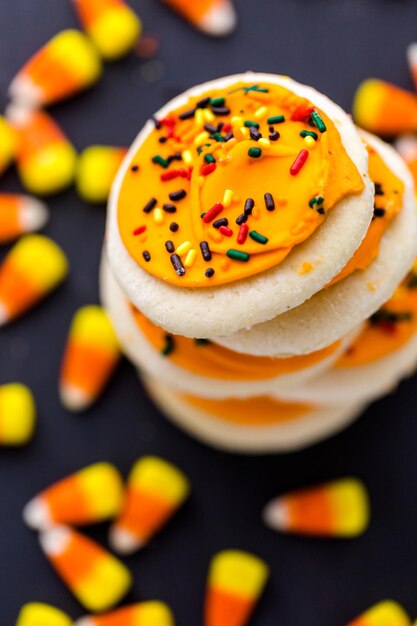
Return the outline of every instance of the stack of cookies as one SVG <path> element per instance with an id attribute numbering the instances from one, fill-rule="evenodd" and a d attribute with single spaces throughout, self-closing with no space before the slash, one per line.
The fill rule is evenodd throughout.
<path id="1" fill-rule="evenodd" d="M 291 450 L 310 444 L 334 432 L 360 414 L 366 404 L 392 388 L 417 365 L 417 277 L 412 265 L 417 254 L 417 217 L 412 178 L 401 158 L 390 146 L 356 128 L 347 114 L 325 96 L 285 76 L 249 73 L 219 79 L 192 89 L 166 105 L 142 128 L 115 179 L 109 205 L 106 242 L 101 271 L 101 294 L 125 353 L 139 369 L 145 387 L 166 415 L 186 430 L 213 445 L 235 451 L 258 452 Z"/>

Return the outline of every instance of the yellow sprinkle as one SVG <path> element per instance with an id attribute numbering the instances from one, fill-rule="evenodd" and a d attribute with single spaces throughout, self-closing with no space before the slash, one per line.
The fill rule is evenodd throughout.
<path id="1" fill-rule="evenodd" d="M 243 126 L 238 130 L 240 130 L 244 138 L 248 138 L 250 133 L 249 129 Z"/>
<path id="2" fill-rule="evenodd" d="M 155 223 L 160 224 L 164 221 L 164 216 L 163 212 L 161 208 L 155 208 L 153 214 Z"/>
<path id="3" fill-rule="evenodd" d="M 202 109 L 197 109 L 194 116 L 196 125 L 200 126 L 200 127 L 204 126 L 205 121 L 204 110 Z"/>
<path id="4" fill-rule="evenodd" d="M 208 231 L 208 236 L 213 242 L 218 243 L 222 241 L 223 239 L 223 237 L 220 232 L 214 229 Z"/>
<path id="5" fill-rule="evenodd" d="M 216 118 L 215 117 L 214 113 L 209 109 L 204 109 L 204 116 L 205 120 L 209 123 L 214 122 Z"/>
<path id="6" fill-rule="evenodd" d="M 187 268 L 191 268 L 194 263 L 196 259 L 197 254 L 196 250 L 192 248 L 188 252 L 184 261 L 184 266 Z"/>
<path id="7" fill-rule="evenodd" d="M 316 142 L 313 137 L 309 136 L 307 136 L 304 138 L 304 142 L 307 147 L 312 148 L 315 146 Z"/>
<path id="8" fill-rule="evenodd" d="M 269 140 L 265 138 L 262 138 L 257 141 L 259 142 L 257 142 L 260 147 L 266 149 L 270 147 L 270 145 L 271 145 Z"/>
<path id="9" fill-rule="evenodd" d="M 205 142 L 209 137 L 209 136 L 208 132 L 205 131 L 201 133 L 194 139 L 194 144 L 197 146 L 199 146 Z"/>
<path id="10" fill-rule="evenodd" d="M 231 150 L 236 144 L 237 142 L 236 138 L 233 138 L 223 144 L 223 149 L 227 152 Z"/>
<path id="11" fill-rule="evenodd" d="M 191 165 L 193 162 L 193 158 L 192 154 L 190 150 L 186 150 L 182 152 L 182 156 L 181 154 L 183 160 L 186 165 Z"/>
<path id="12" fill-rule="evenodd" d="M 254 115 L 256 119 L 261 119 L 265 116 L 267 112 L 267 107 L 265 106 L 261 106 L 263 107 L 258 108 Z"/>
<path id="13" fill-rule="evenodd" d="M 189 241 L 185 241 L 177 247 L 176 252 L 179 256 L 186 254 L 187 254 L 190 249 L 191 249 L 192 245 Z"/>
<path id="14" fill-rule="evenodd" d="M 239 126 L 239 127 L 243 125 L 243 118 L 238 116 L 235 116 L 231 118 L 231 124 L 234 126 Z"/>
<path id="15" fill-rule="evenodd" d="M 231 204 L 233 200 L 233 191 L 229 189 L 228 189 L 226 190 L 225 190 L 222 203 L 225 208 L 228 208 Z"/>
<path id="16" fill-rule="evenodd" d="M 220 266 L 223 271 L 227 271 L 229 268 L 231 263 L 229 259 L 225 258 L 226 259 L 222 259 L 220 263 Z"/>

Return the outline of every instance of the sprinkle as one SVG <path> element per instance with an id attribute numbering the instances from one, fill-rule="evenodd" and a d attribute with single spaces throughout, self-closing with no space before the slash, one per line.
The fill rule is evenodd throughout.
<path id="1" fill-rule="evenodd" d="M 250 138 L 255 141 L 257 141 L 261 139 L 262 138 L 262 134 L 255 128 L 251 127 L 249 132 L 250 134 Z"/>
<path id="2" fill-rule="evenodd" d="M 228 208 L 231 204 L 233 200 L 233 191 L 229 189 L 225 190 L 222 203 L 224 207 L 224 208 Z"/>
<path id="3" fill-rule="evenodd" d="M 308 148 L 312 148 L 314 147 L 316 142 L 315 142 L 314 138 L 310 136 L 306 136 L 304 139 L 304 143 Z"/>
<path id="4" fill-rule="evenodd" d="M 278 131 L 274 131 L 269 134 L 269 140 L 272 141 L 277 141 L 280 137 L 280 133 Z"/>
<path id="5" fill-rule="evenodd" d="M 237 243 L 239 244 L 243 244 L 246 240 L 249 231 L 249 227 L 244 223 L 242 223 L 239 230 L 237 238 Z"/>
<path id="6" fill-rule="evenodd" d="M 264 197 L 266 208 L 269 211 L 273 211 L 275 208 L 275 203 L 273 197 L 270 193 L 266 193 L 265 192 Z"/>
<path id="7" fill-rule="evenodd" d="M 259 129 L 259 123 L 254 121 L 253 121 L 248 120 L 244 121 L 244 127 L 248 128 L 252 128 Z"/>
<path id="8" fill-rule="evenodd" d="M 188 252 L 184 261 L 184 265 L 187 269 L 188 268 L 192 267 L 196 259 L 197 254 L 196 250 L 192 248 Z"/>
<path id="9" fill-rule="evenodd" d="M 314 124 L 318 129 L 320 133 L 324 133 L 327 129 L 325 124 L 320 116 L 317 112 L 318 111 L 313 111 L 311 114 L 311 119 Z"/>
<path id="10" fill-rule="evenodd" d="M 324 197 L 320 196 L 315 196 L 310 199 L 309 204 L 310 208 L 313 208 L 316 204 L 319 205 L 323 204 L 324 201 Z"/>
<path id="11" fill-rule="evenodd" d="M 233 249 L 229 249 L 226 254 L 229 258 L 235 260 L 243 262 L 248 262 L 250 258 L 250 254 L 237 250 Z"/>
<path id="12" fill-rule="evenodd" d="M 208 262 L 212 259 L 212 255 L 207 241 L 204 241 L 200 242 L 200 248 L 204 261 Z"/>
<path id="13" fill-rule="evenodd" d="M 143 212 L 148 213 L 150 213 L 157 203 L 157 199 L 153 197 L 153 198 L 150 199 L 144 207 L 143 210 Z"/>
<path id="14" fill-rule="evenodd" d="M 255 118 L 258 119 L 262 119 L 265 115 L 267 112 L 267 107 L 265 106 L 261 106 L 254 114 Z"/>
<path id="15" fill-rule="evenodd" d="M 193 157 L 191 151 L 189 150 L 184 150 L 181 155 L 183 160 L 187 165 L 191 165 L 193 161 Z"/>
<path id="16" fill-rule="evenodd" d="M 306 161 L 307 161 L 309 154 L 308 150 L 302 149 L 296 158 L 290 169 L 290 174 L 294 176 L 297 175 L 302 168 Z"/>
<path id="17" fill-rule="evenodd" d="M 284 115 L 278 115 L 274 116 L 267 118 L 267 121 L 268 125 L 279 124 L 284 122 L 285 120 L 285 119 Z"/>
<path id="18" fill-rule="evenodd" d="M 221 116 L 225 116 L 230 114 L 230 109 L 227 107 L 212 107 L 212 109 L 211 109 L 214 115 Z"/>
<path id="19" fill-rule="evenodd" d="M 230 237 L 233 235 L 233 231 L 227 226 L 220 226 L 219 231 L 224 235 L 228 237 Z"/>
<path id="20" fill-rule="evenodd" d="M 215 116 L 211 110 L 209 109 L 205 109 L 204 112 L 204 117 L 207 122 L 212 122 L 215 120 Z"/>
<path id="21" fill-rule="evenodd" d="M 195 338 L 194 341 L 196 346 L 203 346 L 208 345 L 212 342 L 210 340 L 203 338 Z M 213 271 L 214 273 L 214 270 Z"/>
<path id="22" fill-rule="evenodd" d="M 168 213 L 175 213 L 177 209 L 176 209 L 175 205 L 167 203 L 165 204 L 163 204 L 163 210 Z"/>
<path id="23" fill-rule="evenodd" d="M 201 109 L 196 109 L 194 118 L 196 126 L 198 127 L 202 127 L 204 125 L 205 121 L 204 111 Z"/>
<path id="24" fill-rule="evenodd" d="M 210 135 L 214 134 L 217 130 L 218 129 L 214 126 L 210 124 L 206 124 L 205 123 L 204 128 Z"/>
<path id="25" fill-rule="evenodd" d="M 169 228 L 171 232 L 177 232 L 179 228 L 179 226 L 176 222 L 172 222 L 169 227 Z"/>
<path id="26" fill-rule="evenodd" d="M 165 345 L 161 351 L 161 353 L 165 356 L 169 356 L 173 351 L 175 347 L 175 342 L 173 336 L 169 334 L 166 334 L 164 338 L 165 340 Z"/>
<path id="27" fill-rule="evenodd" d="M 168 138 L 169 137 L 164 136 L 160 136 L 162 137 L 159 137 L 158 142 L 162 144 L 166 143 L 166 142 Z"/>
<path id="28" fill-rule="evenodd" d="M 151 260 L 151 256 L 149 252 L 150 251 L 144 251 L 143 253 L 143 257 L 146 262 L 149 262 Z"/>
<path id="29" fill-rule="evenodd" d="M 384 195 L 384 193 L 383 188 L 381 183 L 375 182 L 374 183 L 375 191 L 375 195 Z"/>
<path id="30" fill-rule="evenodd" d="M 258 158 L 261 156 L 262 152 L 263 151 L 259 148 L 250 148 L 248 151 L 248 155 L 253 158 Z"/>
<path id="31" fill-rule="evenodd" d="M 305 104 L 298 107 L 291 116 L 291 120 L 294 121 L 303 121 L 308 118 L 310 117 L 310 116 L 314 111 L 314 107 L 310 105 L 305 105 Z"/>
<path id="32" fill-rule="evenodd" d="M 135 173 L 136 172 L 139 170 L 139 166 L 135 164 L 136 165 L 132 165 L 131 167 L 131 171 Z"/>
<path id="33" fill-rule="evenodd" d="M 223 147 L 226 152 L 230 151 L 236 144 L 237 143 L 237 139 L 233 136 L 231 139 L 227 140 L 227 141 Z"/>
<path id="34" fill-rule="evenodd" d="M 170 253 L 172 253 L 175 251 L 175 247 L 172 241 L 170 240 L 169 240 L 165 242 L 165 246 L 166 250 Z"/>
<path id="35" fill-rule="evenodd" d="M 229 222 L 228 223 L 228 219 L 224 217 L 225 218 L 221 218 L 213 222 L 213 224 L 212 224 L 214 228 L 218 229 L 222 226 L 227 226 Z"/>
<path id="36" fill-rule="evenodd" d="M 218 97 L 216 98 L 211 98 L 209 104 L 213 107 L 220 107 L 224 106 L 225 102 L 225 98 L 223 97 Z"/>
<path id="37" fill-rule="evenodd" d="M 212 268 L 208 268 L 205 272 L 205 276 L 208 278 L 210 278 L 215 274 L 215 270 Z"/>
<path id="38" fill-rule="evenodd" d="M 216 169 L 216 164 L 214 163 L 210 163 L 212 164 L 207 164 L 201 167 L 200 172 L 203 176 L 209 175 L 211 173 Z"/>
<path id="39" fill-rule="evenodd" d="M 223 204 L 219 203 L 215 203 L 204 215 L 202 219 L 204 223 L 209 223 L 218 215 L 222 212 L 224 208 Z"/>
<path id="40" fill-rule="evenodd" d="M 180 114 L 179 117 L 180 120 L 187 120 L 193 118 L 195 113 L 195 109 L 190 109 Z"/>
<path id="41" fill-rule="evenodd" d="M 253 230 L 249 232 L 249 236 L 256 242 L 264 245 L 265 244 L 268 242 L 268 238 L 262 235 L 261 234 L 254 230 Z"/>
<path id="42" fill-rule="evenodd" d="M 181 170 L 169 170 L 171 171 L 164 172 L 160 177 L 161 181 L 165 182 L 171 180 L 180 176 L 181 174 L 180 175 Z"/>
<path id="43" fill-rule="evenodd" d="M 169 162 L 168 160 L 163 158 L 159 155 L 156 155 L 152 157 L 152 162 L 155 164 L 157 164 L 165 168 L 166 168 L 169 166 Z"/>
<path id="44" fill-rule="evenodd" d="M 186 191 L 183 189 L 169 193 L 169 198 L 173 201 L 178 201 L 186 197 Z"/>
<path id="45" fill-rule="evenodd" d="M 232 125 L 229 123 L 225 123 L 224 125 L 223 123 L 222 131 L 226 133 L 230 132 L 232 129 Z"/>
<path id="46" fill-rule="evenodd" d="M 231 118 L 231 124 L 234 126 L 239 126 L 239 127 L 243 125 L 243 118 L 239 116 L 235 116 Z"/>
<path id="47" fill-rule="evenodd" d="M 252 198 L 248 198 L 245 202 L 244 209 L 245 214 L 250 215 L 251 215 L 252 212 L 255 205 L 255 203 L 253 199 Z"/>
<path id="48" fill-rule="evenodd" d="M 240 225 L 246 222 L 248 218 L 248 215 L 245 213 L 241 213 L 236 219 L 236 224 L 239 225 Z"/>
<path id="49" fill-rule="evenodd" d="M 204 143 L 208 138 L 209 140 L 209 133 L 205 132 L 207 131 L 202 131 L 194 140 L 194 145 L 199 146 Z"/>
<path id="50" fill-rule="evenodd" d="M 270 146 L 270 143 L 268 139 L 264 138 L 260 138 L 258 142 L 258 143 L 262 148 L 266 148 L 267 150 Z"/>
<path id="51" fill-rule="evenodd" d="M 225 142 L 225 137 L 224 139 L 220 133 L 216 131 L 212 136 L 215 140 L 222 143 Z"/>
<path id="52" fill-rule="evenodd" d="M 184 242 L 178 246 L 176 251 L 177 255 L 181 256 L 185 254 L 191 249 L 192 245 L 189 241 L 186 241 Z"/>
<path id="53" fill-rule="evenodd" d="M 230 142 L 234 137 L 233 133 L 231 132 L 229 132 L 224 138 L 225 142 Z"/>
<path id="54" fill-rule="evenodd" d="M 374 210 L 374 214 L 373 212 L 374 217 L 382 217 L 384 216 L 386 212 L 384 208 L 379 208 L 375 207 Z"/>
<path id="55" fill-rule="evenodd" d="M 207 162 L 205 163 L 215 163 L 216 160 L 215 159 L 211 154 L 207 154 L 204 156 L 204 160 Z"/>
<path id="56" fill-rule="evenodd" d="M 178 254 L 172 254 L 170 257 L 171 262 L 177 275 L 180 276 L 185 275 L 186 271 Z"/>
<path id="57" fill-rule="evenodd" d="M 204 97 L 198 101 L 196 106 L 197 106 L 198 109 L 203 109 L 209 106 L 211 98 L 209 97 Z"/>
<path id="58" fill-rule="evenodd" d="M 318 134 L 313 131 L 303 130 L 301 131 L 300 132 L 300 136 L 304 138 L 307 137 L 311 137 L 315 140 L 319 139 L 318 138 Z"/>
<path id="59" fill-rule="evenodd" d="M 163 212 L 161 208 L 156 208 L 154 211 L 154 219 L 155 223 L 160 224 L 163 222 L 164 217 Z"/>
<path id="60" fill-rule="evenodd" d="M 144 225 L 141 226 L 137 228 L 133 231 L 133 235 L 137 236 L 145 232 L 147 227 Z"/>
<path id="61" fill-rule="evenodd" d="M 210 229 L 207 234 L 208 234 L 208 236 L 213 242 L 217 243 L 221 242 L 223 238 L 222 234 L 218 231 L 214 229 Z"/>

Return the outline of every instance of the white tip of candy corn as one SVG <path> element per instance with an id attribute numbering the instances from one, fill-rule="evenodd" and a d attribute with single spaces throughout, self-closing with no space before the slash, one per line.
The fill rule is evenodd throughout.
<path id="1" fill-rule="evenodd" d="M 8 311 L 4 304 L 0 301 L 0 327 L 8 323 L 8 322 L 10 318 Z"/>
<path id="2" fill-rule="evenodd" d="M 284 502 L 279 499 L 275 499 L 268 503 L 264 509 L 263 514 L 263 519 L 265 524 L 271 528 L 281 530 L 285 530 L 288 525 L 288 511 L 286 506 Z"/>
<path id="3" fill-rule="evenodd" d="M 407 57 L 410 67 L 414 72 L 417 67 L 417 43 L 411 43 L 407 48 Z"/>
<path id="4" fill-rule="evenodd" d="M 92 402 L 92 398 L 82 390 L 76 387 L 66 384 L 60 384 L 60 398 L 63 405 L 67 410 L 74 412 L 80 412 L 86 409 Z"/>
<path id="5" fill-rule="evenodd" d="M 71 537 L 71 531 L 67 528 L 63 526 L 56 526 L 39 534 L 39 541 L 42 549 L 45 554 L 52 557 L 60 555 L 65 549 Z"/>
<path id="6" fill-rule="evenodd" d="M 20 217 L 23 232 L 30 232 L 39 230 L 45 226 L 49 218 L 49 213 L 45 204 L 39 200 L 31 197 L 27 197 L 23 198 Z"/>
<path id="7" fill-rule="evenodd" d="M 73 625 L 74 626 L 94 626 L 94 619 L 93 619 L 89 617 L 82 617 L 74 622 Z"/>
<path id="8" fill-rule="evenodd" d="M 47 528 L 51 525 L 52 521 L 50 517 L 48 509 L 45 505 L 41 498 L 36 497 L 27 503 L 23 510 L 23 519 L 27 526 L 36 530 L 42 530 Z"/>
<path id="9" fill-rule="evenodd" d="M 212 9 L 202 17 L 198 25 L 203 31 L 212 36 L 225 36 L 231 33 L 236 28 L 237 18 L 235 10 L 230 0 L 227 0 L 223 2 L 216 3 Z"/>
<path id="10" fill-rule="evenodd" d="M 19 75 L 14 78 L 9 87 L 8 93 L 10 100 L 32 107 L 37 106 L 42 103 L 42 91 L 36 87 L 36 86 L 30 78 L 22 75 Z"/>
<path id="11" fill-rule="evenodd" d="M 126 530 L 122 528 L 112 527 L 109 532 L 109 542 L 113 550 L 117 553 L 121 555 L 127 555 L 132 554 L 139 549 L 143 547 L 144 543 L 142 542 L 135 536 Z"/>

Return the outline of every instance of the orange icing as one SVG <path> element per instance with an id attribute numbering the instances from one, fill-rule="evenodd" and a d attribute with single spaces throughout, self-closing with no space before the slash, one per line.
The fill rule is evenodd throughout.
<path id="1" fill-rule="evenodd" d="M 392 172 L 378 153 L 371 147 L 367 146 L 369 157 L 369 174 L 372 181 L 376 184 L 375 205 L 375 213 L 366 235 L 360 246 L 341 272 L 331 281 L 330 286 L 345 278 L 357 270 L 366 269 L 377 256 L 381 239 L 394 218 L 401 210 L 403 203 L 404 183 Z"/>
<path id="2" fill-rule="evenodd" d="M 261 380 L 298 371 L 312 366 L 333 354 L 340 347 L 340 342 L 336 342 L 330 346 L 319 351 L 305 355 L 286 358 L 280 358 L 260 357 L 240 354 L 211 342 L 204 343 L 181 336 L 168 336 L 174 347 L 166 356 L 172 363 L 193 373 L 216 379 L 227 380 Z M 156 350 L 162 352 L 167 344 L 167 334 L 163 329 L 155 325 L 141 313 L 132 306 L 135 321 L 140 330 Z"/>
<path id="3" fill-rule="evenodd" d="M 342 368 L 359 366 L 367 364 L 389 355 L 407 344 L 407 343 L 417 331 L 417 288 L 415 275 L 411 273 L 395 292 L 393 296 L 368 323 L 366 327 L 347 351 L 338 361 L 336 366 Z M 396 321 L 393 315 L 400 316 Z"/>
<path id="4" fill-rule="evenodd" d="M 328 130 L 322 132 L 309 122 L 312 106 L 301 121 L 290 120 L 293 114 L 311 105 L 282 86 L 259 84 L 254 91 L 249 83 L 239 83 L 223 89 L 215 89 L 196 98 L 190 98 L 187 104 L 172 112 L 144 140 L 134 157 L 122 183 L 118 204 L 118 220 L 121 237 L 131 257 L 147 272 L 174 285 L 197 287 L 221 285 L 257 274 L 279 264 L 295 246 L 309 238 L 323 221 L 327 212 L 343 197 L 361 192 L 365 186 L 356 167 L 347 154 L 334 123 L 321 111 L 315 108 Z M 244 242 L 238 244 L 238 234 L 241 227 L 235 220 L 243 213 L 246 198 L 252 198 L 256 206 L 245 222 L 249 232 Z M 214 115 L 210 107 L 194 108 L 204 97 L 225 98 L 226 115 Z M 175 271 L 165 244 L 171 240 L 175 249 L 188 242 L 179 254 L 186 273 L 180 276 Z M 205 223 L 201 216 L 217 203 L 223 203 L 225 190 L 232 191 L 230 204 L 226 201 L 220 214 L 212 221 Z M 280 135 L 276 141 L 268 140 L 270 134 L 268 118 L 282 114 L 286 121 L 272 125 Z M 290 169 L 301 150 L 307 151 L 308 157 L 298 174 L 292 176 Z M 256 122 L 262 135 L 260 142 L 250 138 L 245 122 Z M 203 129 L 206 124 L 217 125 L 220 121 L 227 126 L 215 138 Z M 214 220 L 227 218 L 231 236 L 213 227 Z M 228 258 L 226 254 L 230 249 L 249 254 L 247 262 Z M 201 241 L 208 241 L 212 256 L 211 260 L 205 262 L 200 250 Z M 264 193 L 271 193 L 276 207 L 267 211 Z M 317 140 L 307 141 L 300 135 L 301 131 L 316 132 Z M 183 189 L 187 195 L 178 201 L 170 199 L 169 194 Z M 164 182 L 160 177 L 172 171 L 181 172 L 176 178 Z M 152 197 L 158 202 L 147 214 L 142 210 Z M 196 109 L 192 119 L 180 120 L 179 114 Z M 249 157 L 248 150 L 259 147 L 262 152 L 259 158 Z M 174 204 L 176 213 L 163 211 L 164 204 Z M 259 242 L 249 235 L 254 231 L 266 238 Z M 213 172 L 206 174 L 211 157 L 215 159 Z M 164 159 L 162 166 L 152 161 L 156 154 Z M 315 197 L 325 198 L 321 203 L 308 204 Z M 172 221 L 180 226 L 176 232 L 169 230 Z M 225 141 L 230 126 L 235 138 Z M 165 159 L 175 154 L 179 157 L 168 163 Z M 210 278 L 204 273 L 210 268 L 215 272 Z M 167 138 L 164 143 L 159 143 L 159 138 Z"/>

